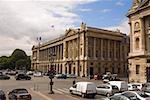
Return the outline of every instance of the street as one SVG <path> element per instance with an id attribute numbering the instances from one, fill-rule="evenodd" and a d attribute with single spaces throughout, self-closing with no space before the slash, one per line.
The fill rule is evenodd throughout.
<path id="1" fill-rule="evenodd" d="M 105 96 L 97 95 L 96 96 L 94 99 L 82 98 L 79 96 L 75 95 L 71 95 L 69 92 L 69 87 L 71 87 L 73 83 L 72 83 L 74 79 L 55 79 L 55 78 L 53 79 L 54 83 L 53 88 L 54 94 L 49 94 L 49 78 L 45 76 L 43 77 L 32 77 L 32 79 L 28 81 L 29 80 L 22 80 L 16 81 L 14 77 L 15 76 L 11 76 L 11 79 L 9 80 L 0 80 L 0 89 L 1 89 L 5 91 L 7 97 L 8 92 L 15 88 L 26 88 L 32 96 L 32 100 L 61 100 L 59 99 L 64 100 L 101 100 L 99 99 Z M 83 79 L 79 78 L 75 80 L 77 81 L 75 82 L 80 81 L 92 81 L 97 84 L 100 84 L 101 82 L 102 81 L 95 80 L 91 80 L 84 78 Z"/>

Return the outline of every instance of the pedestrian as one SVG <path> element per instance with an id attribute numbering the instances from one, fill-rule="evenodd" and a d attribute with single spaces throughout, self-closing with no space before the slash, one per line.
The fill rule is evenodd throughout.
<path id="1" fill-rule="evenodd" d="M 73 81 L 73 85 L 76 83 L 74 79 Z"/>

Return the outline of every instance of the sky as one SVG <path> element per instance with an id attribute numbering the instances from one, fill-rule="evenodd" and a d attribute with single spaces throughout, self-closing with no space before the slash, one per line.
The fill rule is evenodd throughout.
<path id="1" fill-rule="evenodd" d="M 18 48 L 23 50 L 28 54 L 26 55 L 31 55 L 32 53 L 32 49 L 31 51 L 32 46 L 37 44 L 39 42 L 37 38 L 41 37 L 41 41 L 42 43 L 61 36 L 65 34 L 65 30 L 69 28 L 75 28 L 80 27 L 80 25 L 83 21 L 88 26 L 99 28 L 102 28 L 110 30 L 114 30 L 118 29 L 122 32 L 126 34 L 130 33 L 129 32 L 128 17 L 127 19 L 126 14 L 130 8 L 132 4 L 132 0 L 0 0 L 0 56 L 10 56 L 15 49 Z"/>

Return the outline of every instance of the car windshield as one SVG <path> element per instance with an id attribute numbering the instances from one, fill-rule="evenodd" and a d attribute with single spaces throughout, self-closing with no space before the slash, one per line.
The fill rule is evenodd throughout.
<path id="1" fill-rule="evenodd" d="M 146 94 L 143 92 L 138 92 L 138 93 L 140 96 L 145 98 L 146 97 L 150 97 L 150 96 Z"/>
<path id="2" fill-rule="evenodd" d="M 25 89 L 19 89 L 18 88 L 17 93 L 27 93 L 29 92 Z"/>

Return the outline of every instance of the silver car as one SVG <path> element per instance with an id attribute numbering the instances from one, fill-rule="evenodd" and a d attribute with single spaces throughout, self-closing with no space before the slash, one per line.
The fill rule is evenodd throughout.
<path id="1" fill-rule="evenodd" d="M 108 97 L 114 94 L 119 92 L 119 90 L 117 86 L 108 84 L 101 84 L 96 87 L 97 93 L 98 94 L 106 95 Z"/>
<path id="2" fill-rule="evenodd" d="M 122 95 L 113 95 L 113 96 L 105 98 L 102 98 L 102 100 L 131 100 L 127 97 Z"/>

